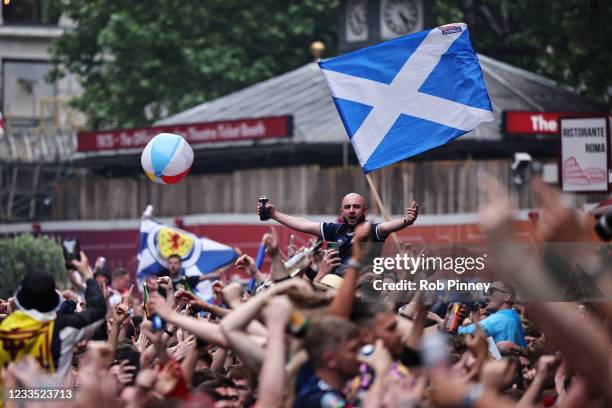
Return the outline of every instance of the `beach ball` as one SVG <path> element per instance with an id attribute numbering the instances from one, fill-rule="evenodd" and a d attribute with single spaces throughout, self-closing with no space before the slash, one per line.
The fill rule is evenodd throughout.
<path id="1" fill-rule="evenodd" d="M 184 138 L 178 135 L 167 133 L 161 133 L 152 138 L 142 151 L 141 163 L 144 170 L 149 179 L 160 184 L 175 184 L 185 177 L 188 173 L 192 165 L 194 156 L 193 151 L 191 147 Z"/>

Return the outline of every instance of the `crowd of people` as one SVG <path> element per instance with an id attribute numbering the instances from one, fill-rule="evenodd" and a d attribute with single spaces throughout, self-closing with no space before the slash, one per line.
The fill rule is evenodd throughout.
<path id="1" fill-rule="evenodd" d="M 384 241 L 389 235 L 417 221 L 418 204 L 410 203 L 403 218 L 375 225 L 369 223 L 364 199 L 356 194 L 346 195 L 341 206 L 342 223 L 318 223 L 284 214 L 268 203 L 271 219 L 315 237 L 304 249 L 280 241 L 274 229 L 262 237 L 270 263 L 270 271 L 259 270 L 255 260 L 245 253 L 234 263 L 256 283 L 251 287 L 219 278 L 214 287 L 214 301 L 205 302 L 192 291 L 193 283 L 181 277 L 180 256 L 168 258 L 168 276 L 151 276 L 138 291 L 123 268 L 109 272 L 100 261 L 91 266 L 84 252 L 69 273 L 71 288 L 60 292 L 45 271 L 29 271 L 13 297 L 0 303 L 0 361 L 4 406 L 41 407 L 48 401 L 16 399 L 8 390 L 54 388 L 74 391 L 62 406 L 91 407 L 339 407 L 603 407 L 612 405 L 611 302 L 518 302 L 517 293 L 541 293 L 557 284 L 553 278 L 556 264 L 542 259 L 537 268 L 523 269 L 511 245 L 504 254 L 504 244 L 512 234 L 514 208 L 511 198 L 493 178 L 483 184 L 488 197 L 480 212 L 481 229 L 489 241 L 497 243 L 505 260 L 495 274 L 499 277 L 487 291 L 485 304 L 434 309 L 418 295 L 398 302 L 391 295 L 371 301 L 372 288 L 364 273 L 367 242 Z M 587 232 L 583 214 L 564 207 L 557 190 L 536 179 L 532 186 L 542 206 L 537 227 L 538 241 L 580 242 Z M 611 274 L 605 258 L 601 264 L 600 287 L 606 287 Z M 460 316 L 458 327 L 448 324 L 450 316 Z M 337 245 L 321 246 L 317 237 Z"/>

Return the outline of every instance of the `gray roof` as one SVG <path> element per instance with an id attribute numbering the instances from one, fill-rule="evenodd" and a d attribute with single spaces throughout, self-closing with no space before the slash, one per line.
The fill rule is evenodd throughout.
<path id="1" fill-rule="evenodd" d="M 317 63 L 312 62 L 292 71 L 248 87 L 220 98 L 204 103 L 182 112 L 158 121 L 157 125 L 180 124 L 272 116 L 293 115 L 294 121 L 294 141 L 303 143 L 342 142 L 347 141 L 347 136 Z M 587 101 L 544 77 L 479 54 L 480 61 L 495 114 L 495 122 L 483 124 L 462 138 L 486 140 L 501 140 L 501 113 L 506 110 L 557 111 L 600 111 L 602 107 Z"/>

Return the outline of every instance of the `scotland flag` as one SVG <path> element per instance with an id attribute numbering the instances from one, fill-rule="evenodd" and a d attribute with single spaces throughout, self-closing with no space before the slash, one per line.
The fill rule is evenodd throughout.
<path id="1" fill-rule="evenodd" d="M 158 221 L 145 217 L 141 222 L 140 230 L 139 261 L 137 276 L 140 283 L 148 276 L 157 274 L 165 270 L 167 258 L 175 253 L 181 257 L 185 276 L 197 276 L 212 272 L 234 261 L 238 255 L 232 248 L 214 241 L 204 238 L 200 238 L 188 232 L 172 227 L 166 226 Z"/>
<path id="2" fill-rule="evenodd" d="M 357 156 L 365 173 L 369 172 L 442 145 L 472 130 L 481 123 L 493 120 L 491 103 L 486 89 L 478 59 L 470 43 L 469 32 L 465 23 L 444 26 L 402 37 L 321 62 L 319 64 Z"/>

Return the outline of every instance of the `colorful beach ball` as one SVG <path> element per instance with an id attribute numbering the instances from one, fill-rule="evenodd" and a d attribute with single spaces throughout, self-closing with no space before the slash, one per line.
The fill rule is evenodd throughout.
<path id="1" fill-rule="evenodd" d="M 167 133 L 162 133 L 157 135 L 147 144 L 142 153 L 141 162 L 143 168 L 148 178 L 155 182 L 163 184 L 175 184 L 185 177 L 188 173 L 192 165 L 194 156 L 193 151 L 191 147 L 184 138 L 178 135 Z"/>

